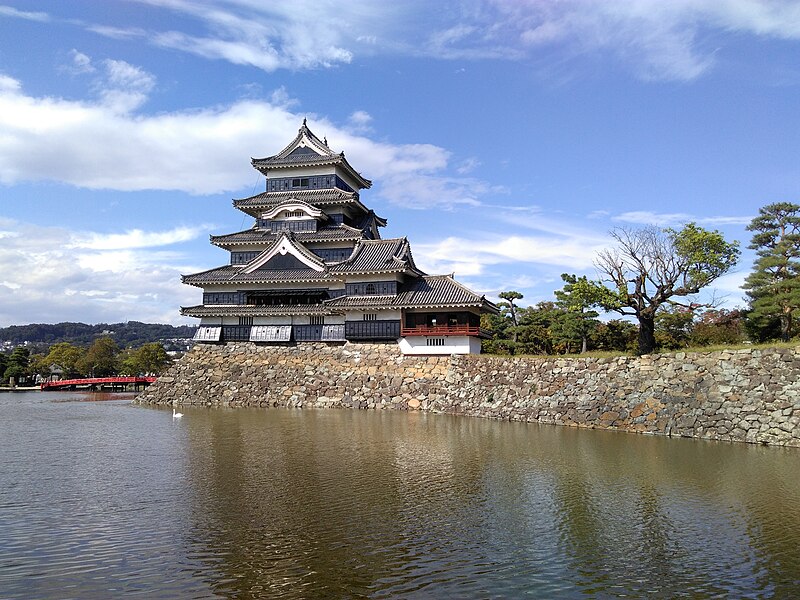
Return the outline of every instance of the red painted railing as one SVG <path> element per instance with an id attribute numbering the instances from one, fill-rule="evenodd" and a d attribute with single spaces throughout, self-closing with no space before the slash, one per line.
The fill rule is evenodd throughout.
<path id="1" fill-rule="evenodd" d="M 478 336 L 482 334 L 480 327 L 476 326 L 462 325 L 454 325 L 452 326 L 420 326 L 401 329 L 401 336 L 405 337 L 410 336 Z"/>
<path id="2" fill-rule="evenodd" d="M 41 384 L 41 390 L 56 389 L 65 387 L 90 385 L 117 384 L 148 384 L 153 383 L 157 378 L 153 376 L 124 376 L 122 377 L 102 377 L 94 378 L 72 379 L 43 382 Z"/>

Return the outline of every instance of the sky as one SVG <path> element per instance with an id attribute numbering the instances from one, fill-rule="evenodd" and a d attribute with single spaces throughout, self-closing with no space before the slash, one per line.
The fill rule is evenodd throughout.
<path id="1" fill-rule="evenodd" d="M 202 290 L 180 283 L 180 276 L 226 264 L 227 252 L 209 244 L 209 237 L 250 228 L 253 220 L 232 207 L 232 200 L 261 192 L 266 184 L 249 159 L 277 154 L 293 139 L 303 120 L 374 185 L 360 194 L 363 202 L 389 221 L 382 237 L 408 237 L 419 268 L 430 274 L 448 273 L 491 300 L 507 289 L 523 293 L 522 306 L 552 299 L 564 272 L 596 278 L 595 255 L 612 244 L 614 228 L 677 227 L 691 221 L 742 243 L 743 255 L 736 268 L 713 285 L 723 307 L 745 306 L 740 286 L 754 264 L 747 224 L 767 203 L 800 201 L 800 2 L 771 0 L 413 0 L 397 1 L 274 0 L 0 0 L 0 327 L 30 323 L 139 321 L 178 324 L 197 322 L 179 315 L 179 307 L 201 304 Z"/>

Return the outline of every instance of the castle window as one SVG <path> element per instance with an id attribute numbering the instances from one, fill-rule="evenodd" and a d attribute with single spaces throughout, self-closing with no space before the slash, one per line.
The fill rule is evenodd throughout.
<path id="1" fill-rule="evenodd" d="M 445 346 L 445 338 L 427 338 L 426 341 L 426 345 L 430 347 L 437 346 Z"/>
<path id="2" fill-rule="evenodd" d="M 251 316 L 246 316 L 242 317 L 239 317 L 238 322 L 239 320 L 239 325 L 245 326 L 248 325 L 253 325 L 253 317 Z"/>
<path id="3" fill-rule="evenodd" d="M 377 313 L 366 313 L 362 315 L 362 320 L 365 321 L 376 321 L 377 319 Z"/>
<path id="4" fill-rule="evenodd" d="M 313 325 L 323 325 L 324 323 L 324 316 L 310 316 L 310 324 Z"/>
<path id="5" fill-rule="evenodd" d="M 305 177 L 306 178 L 293 178 L 291 184 L 293 189 L 301 189 L 309 187 L 309 178 Z"/>
<path id="6" fill-rule="evenodd" d="M 293 211 L 287 211 L 286 213 L 286 217 L 292 217 L 301 218 L 304 216 L 304 212 L 301 210 L 295 210 Z"/>
<path id="7" fill-rule="evenodd" d="M 366 285 L 365 292 L 366 295 L 375 295 L 376 293 L 376 287 L 374 284 L 370 283 Z"/>

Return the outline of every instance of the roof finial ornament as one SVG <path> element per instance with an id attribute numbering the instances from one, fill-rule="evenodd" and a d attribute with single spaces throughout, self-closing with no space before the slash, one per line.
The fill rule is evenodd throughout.
<path id="1" fill-rule="evenodd" d="M 323 141 L 326 147 L 328 145 L 327 138 L 328 137 L 324 136 Z"/>
<path id="2" fill-rule="evenodd" d="M 307 124 L 307 120 L 304 116 L 303 123 L 304 128 Z"/>

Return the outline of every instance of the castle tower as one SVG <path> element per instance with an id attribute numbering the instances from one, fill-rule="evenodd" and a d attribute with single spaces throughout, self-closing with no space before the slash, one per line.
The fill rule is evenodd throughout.
<path id="1" fill-rule="evenodd" d="M 211 243 L 229 252 L 229 264 L 181 278 L 184 283 L 204 289 L 202 305 L 181 308 L 181 314 L 202 319 L 194 340 L 211 343 L 242 341 L 268 343 L 397 341 L 404 354 L 476 353 L 480 351 L 480 314 L 498 311 L 496 306 L 446 275 L 428 276 L 416 267 L 407 238 L 381 239 L 379 229 L 387 223 L 361 202 L 359 192 L 372 185 L 347 162 L 343 152 L 335 153 L 308 128 L 305 119 L 294 140 L 275 156 L 251 160 L 253 166 L 267 178 L 265 192 L 233 202 L 234 207 L 255 219 L 251 229 L 211 238 Z"/>

